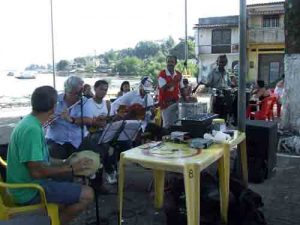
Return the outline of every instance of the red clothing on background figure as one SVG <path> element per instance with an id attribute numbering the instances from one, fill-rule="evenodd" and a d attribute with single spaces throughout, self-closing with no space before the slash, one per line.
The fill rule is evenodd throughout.
<path id="1" fill-rule="evenodd" d="M 166 108 L 170 105 L 179 101 L 180 87 L 180 80 L 178 80 L 178 77 L 182 77 L 181 76 L 180 72 L 176 71 L 174 72 L 176 73 L 172 74 L 166 69 L 164 70 L 162 70 L 159 74 L 159 79 L 161 78 L 165 80 L 166 84 L 171 84 L 169 83 L 174 82 L 174 86 L 169 88 L 169 89 L 164 90 L 163 88 L 159 88 L 159 104 L 162 110 Z"/>
<path id="2" fill-rule="evenodd" d="M 159 104 L 161 108 L 163 123 L 163 128 L 168 128 L 176 122 L 178 118 L 177 113 L 178 109 L 177 104 L 179 100 L 180 90 L 183 86 L 182 76 L 181 73 L 175 70 L 175 67 L 177 63 L 177 59 L 176 56 L 167 56 L 166 63 L 167 61 L 167 68 L 161 71 L 158 76 L 159 98 Z"/>

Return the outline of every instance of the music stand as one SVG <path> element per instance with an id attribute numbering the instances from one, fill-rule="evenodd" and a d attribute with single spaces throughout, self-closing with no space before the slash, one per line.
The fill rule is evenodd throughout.
<path id="1" fill-rule="evenodd" d="M 136 137 L 141 128 L 142 124 L 142 121 L 134 120 L 126 120 L 123 129 L 119 135 L 118 139 L 117 140 L 119 141 L 134 140 Z"/>
<path id="2" fill-rule="evenodd" d="M 124 124 L 127 122 L 123 120 L 124 121 L 118 121 L 107 124 L 100 138 L 99 139 L 98 144 L 107 143 L 111 141 L 115 138 L 119 138 L 118 137 L 120 133 L 124 128 Z"/>

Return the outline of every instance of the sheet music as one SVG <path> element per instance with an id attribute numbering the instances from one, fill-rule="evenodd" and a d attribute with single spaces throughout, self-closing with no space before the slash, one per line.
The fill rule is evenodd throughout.
<path id="1" fill-rule="evenodd" d="M 113 140 L 113 139 L 120 131 L 121 128 L 122 130 L 122 126 L 127 122 L 123 121 L 118 121 L 111 123 L 107 124 L 98 142 L 98 144 L 107 143 Z"/>
<path id="2" fill-rule="evenodd" d="M 125 125 L 123 129 L 118 138 L 119 141 L 130 140 L 134 140 L 136 137 L 140 129 L 141 129 L 142 121 L 136 120 L 126 120 Z"/>

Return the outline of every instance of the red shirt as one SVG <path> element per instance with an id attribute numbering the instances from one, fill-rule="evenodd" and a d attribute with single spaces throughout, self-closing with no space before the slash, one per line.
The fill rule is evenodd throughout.
<path id="1" fill-rule="evenodd" d="M 173 87 L 166 89 L 159 88 L 159 104 L 161 109 L 165 109 L 166 108 L 172 104 L 177 102 L 179 101 L 180 87 L 180 81 L 178 81 Z M 180 72 L 176 71 L 175 72 L 176 75 L 171 76 L 166 74 L 166 70 L 161 70 L 163 71 L 160 71 L 158 78 L 163 78 L 166 82 L 166 84 L 171 83 L 169 82 L 173 81 L 174 77 L 178 75 L 180 76 L 181 75 Z"/>

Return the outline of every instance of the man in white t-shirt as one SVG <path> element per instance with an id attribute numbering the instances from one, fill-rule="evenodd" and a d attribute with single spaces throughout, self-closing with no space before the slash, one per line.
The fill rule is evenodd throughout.
<path id="1" fill-rule="evenodd" d="M 108 87 L 108 82 L 104 80 L 99 80 L 95 82 L 94 87 L 95 94 L 94 97 L 89 99 L 88 101 L 91 106 L 91 113 L 93 118 L 92 123 L 88 128 L 89 134 L 86 140 L 87 146 L 91 148 L 94 151 L 100 154 L 103 166 L 105 171 L 106 177 L 108 183 L 113 184 L 117 182 L 116 176 L 116 172 L 114 168 L 115 163 L 113 158 L 113 153 L 110 154 L 109 148 L 109 144 L 105 143 L 99 144 L 99 140 L 102 135 L 103 130 L 105 127 L 110 116 L 110 107 L 111 109 L 110 101 L 104 99 L 107 93 Z M 96 178 L 94 181 L 94 187 L 101 187 L 102 183 L 102 171 L 100 171 L 96 174 Z"/>

